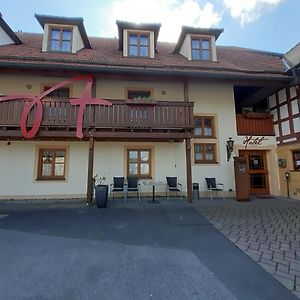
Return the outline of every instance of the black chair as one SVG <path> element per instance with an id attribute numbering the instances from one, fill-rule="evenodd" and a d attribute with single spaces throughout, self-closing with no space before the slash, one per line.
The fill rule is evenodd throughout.
<path id="1" fill-rule="evenodd" d="M 176 192 L 176 197 L 180 192 L 180 197 L 182 201 L 182 184 L 178 183 L 177 181 L 177 177 L 166 177 L 167 181 L 167 199 L 169 199 L 169 196 L 171 192 Z"/>
<path id="2" fill-rule="evenodd" d="M 220 183 L 216 183 L 216 179 L 214 178 L 205 178 L 207 186 L 208 191 L 210 192 L 210 197 L 212 201 L 213 192 L 215 191 L 216 193 L 216 198 L 218 195 L 218 191 L 224 191 L 224 184 Z M 224 194 L 223 197 L 224 199 Z"/>
<path id="3" fill-rule="evenodd" d="M 112 199 L 111 195 L 112 197 L 112 194 L 114 198 L 114 192 L 124 192 L 124 177 L 113 177 L 113 184 L 110 185 L 110 199 Z"/>
<path id="4" fill-rule="evenodd" d="M 128 177 L 127 180 L 127 199 L 128 197 L 128 192 L 136 192 L 139 200 L 140 202 L 140 197 L 139 186 L 140 186 L 138 182 L 138 178 L 136 177 Z"/>

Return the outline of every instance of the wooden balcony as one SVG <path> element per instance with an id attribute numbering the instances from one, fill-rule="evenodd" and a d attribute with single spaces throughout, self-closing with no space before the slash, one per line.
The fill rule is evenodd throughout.
<path id="1" fill-rule="evenodd" d="M 248 135 L 269 136 L 273 136 L 275 135 L 273 122 L 273 117 L 270 115 L 266 113 L 247 113 L 245 114 L 237 114 L 236 116 L 237 130 L 238 135 Z"/>
<path id="2" fill-rule="evenodd" d="M 188 102 L 170 101 L 136 102 L 120 100 L 110 100 L 113 106 L 91 105 L 86 106 L 82 125 L 84 138 L 88 138 L 91 134 L 100 140 L 136 139 L 167 140 L 181 140 L 184 138 L 189 137 L 193 129 L 193 102 Z M 77 126 L 78 111 L 79 107 L 71 104 L 69 99 L 60 99 L 46 98 L 42 100 L 43 112 L 43 118 L 38 132 L 35 138 L 76 138 L 75 133 Z M 13 138 L 22 138 L 20 127 L 21 115 L 26 101 L 16 100 L 10 101 L 0 102 L 0 139 Z M 30 112 L 27 119 L 27 123 L 28 131 L 32 126 L 36 116 L 36 106 Z"/>

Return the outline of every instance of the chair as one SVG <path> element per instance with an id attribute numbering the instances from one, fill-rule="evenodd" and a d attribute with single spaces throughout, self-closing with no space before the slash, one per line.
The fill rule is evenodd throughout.
<path id="1" fill-rule="evenodd" d="M 178 183 L 177 181 L 177 177 L 166 177 L 167 181 L 167 199 L 169 199 L 169 196 L 171 192 L 176 192 L 176 197 L 178 194 L 179 191 L 180 193 L 180 197 L 182 201 L 182 184 Z"/>
<path id="2" fill-rule="evenodd" d="M 128 192 L 137 192 L 137 195 L 140 202 L 140 198 L 139 187 L 140 186 L 138 182 L 138 178 L 136 177 L 128 177 L 127 180 L 127 199 L 128 197 Z"/>
<path id="3" fill-rule="evenodd" d="M 124 177 L 113 177 L 113 182 L 110 186 L 110 199 L 112 199 L 111 195 L 113 195 L 114 198 L 114 192 L 124 192 Z"/>
<path id="4" fill-rule="evenodd" d="M 208 190 L 210 193 L 210 197 L 212 201 L 213 192 L 215 191 L 216 193 L 216 198 L 218 194 L 218 191 L 224 191 L 224 184 L 220 183 L 216 183 L 216 179 L 214 178 L 205 178 Z M 224 194 L 223 197 L 224 199 Z"/>

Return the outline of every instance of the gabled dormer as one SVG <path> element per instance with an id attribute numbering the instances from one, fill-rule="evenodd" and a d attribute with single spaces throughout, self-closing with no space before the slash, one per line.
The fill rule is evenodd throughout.
<path id="1" fill-rule="evenodd" d="M 220 35 L 223 31 L 223 29 L 207 28 L 198 28 L 183 26 L 180 36 L 173 53 L 179 53 L 185 57 L 189 60 L 202 61 L 217 61 L 216 41 Z"/>
<path id="2" fill-rule="evenodd" d="M 71 53 L 75 53 L 84 48 L 91 48 L 85 28 L 83 22 L 83 18 L 72 18 L 60 17 L 41 15 L 34 15 L 44 30 L 42 49 L 43 52 L 56 52 Z"/>
<path id="3" fill-rule="evenodd" d="M 0 12 L 0 46 L 14 44 L 19 45 L 23 44 L 22 42 L 9 26 L 4 20 L 2 17 L 2 15 Z"/>
<path id="4" fill-rule="evenodd" d="M 117 21 L 116 23 L 118 27 L 119 41 L 119 50 L 123 51 L 123 56 L 128 57 L 155 58 L 155 56 L 157 41 L 160 28 L 162 24 L 140 24 L 122 21 Z"/>

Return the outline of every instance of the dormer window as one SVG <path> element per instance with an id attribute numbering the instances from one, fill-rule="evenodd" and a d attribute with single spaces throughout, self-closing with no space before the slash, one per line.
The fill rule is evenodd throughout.
<path id="1" fill-rule="evenodd" d="M 192 60 L 211 60 L 211 50 L 210 41 L 208 38 L 196 37 L 192 37 L 191 42 Z"/>
<path id="2" fill-rule="evenodd" d="M 129 57 L 138 58 L 136 57 L 145 58 L 155 58 L 156 48 L 158 36 L 161 24 L 140 24 L 122 21 L 117 21 L 119 37 L 119 48 L 123 53 L 123 57 Z"/>
<path id="3" fill-rule="evenodd" d="M 72 29 L 70 28 L 49 28 L 49 50 L 52 51 L 67 52 L 71 52 L 72 48 Z"/>
<path id="4" fill-rule="evenodd" d="M 182 30 L 177 43 L 173 52 L 173 53 L 182 55 L 189 60 L 197 61 L 200 63 L 203 61 L 217 61 L 216 41 L 220 35 L 223 31 L 223 29 L 211 28 L 198 28 L 183 26 Z"/>
<path id="5" fill-rule="evenodd" d="M 43 15 L 35 15 L 38 21 L 44 30 L 42 49 L 43 52 L 51 51 L 55 52 L 68 53 L 76 53 L 82 49 L 86 48 L 91 49 L 91 46 L 88 39 L 87 34 L 85 30 L 82 18 L 74 18 L 58 17 Z"/>
<path id="6" fill-rule="evenodd" d="M 135 33 L 129 32 L 128 35 L 128 55 L 131 56 L 149 57 L 149 34 L 147 33 Z"/>

